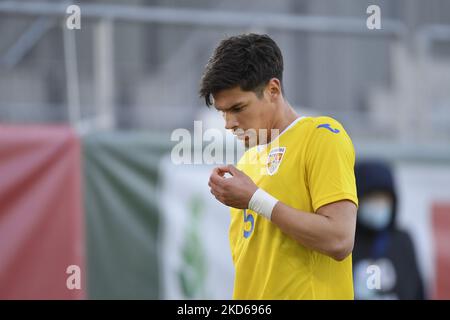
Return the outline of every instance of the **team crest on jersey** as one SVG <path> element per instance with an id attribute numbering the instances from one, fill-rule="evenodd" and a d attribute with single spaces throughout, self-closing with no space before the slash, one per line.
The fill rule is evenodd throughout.
<path id="1" fill-rule="evenodd" d="M 284 152 L 285 154 L 286 147 L 278 147 L 270 150 L 267 161 L 267 171 L 269 175 L 274 175 L 277 171 L 283 158 Z"/>

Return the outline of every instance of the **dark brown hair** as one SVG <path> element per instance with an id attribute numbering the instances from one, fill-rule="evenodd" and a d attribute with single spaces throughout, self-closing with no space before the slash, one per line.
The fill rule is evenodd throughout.
<path id="1" fill-rule="evenodd" d="M 244 91 L 253 91 L 260 97 L 263 89 L 270 79 L 276 78 L 282 83 L 283 65 L 283 58 L 280 50 L 276 43 L 267 35 L 252 34 L 244 34 L 227 38 L 221 41 L 206 65 L 202 78 L 199 92 L 200 96 L 204 98 L 207 106 L 212 106 L 212 102 L 211 95 L 225 89 L 230 89 L 238 86 Z"/>

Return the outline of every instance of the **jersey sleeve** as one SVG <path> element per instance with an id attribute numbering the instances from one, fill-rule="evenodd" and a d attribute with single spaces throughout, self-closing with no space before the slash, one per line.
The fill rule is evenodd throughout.
<path id="1" fill-rule="evenodd" d="M 306 172 L 307 180 L 314 212 L 322 206 L 334 202 L 347 199 L 358 205 L 355 177 L 354 173 L 355 157 L 355 151 L 351 140 L 344 128 L 338 121 L 328 117 L 318 117 L 313 125 L 309 143 L 306 152 Z"/>

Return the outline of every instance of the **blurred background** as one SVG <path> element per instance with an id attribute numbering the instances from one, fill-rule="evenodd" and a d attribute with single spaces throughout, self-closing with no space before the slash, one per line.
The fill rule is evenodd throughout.
<path id="1" fill-rule="evenodd" d="M 386 164 L 392 171 L 397 201 L 395 226 L 409 235 L 424 293 L 423 299 L 450 299 L 450 87 L 450 0 L 386 0 L 285 0 L 213 1 L 209 0 L 37 1 L 0 1 L 0 298 L 7 299 L 124 299 L 139 298 L 162 299 L 183 298 L 230 299 L 233 285 L 233 272 L 227 234 L 229 218 L 227 209 L 210 196 L 207 181 L 212 165 L 175 165 L 169 156 L 176 142 L 171 137 L 173 130 L 182 127 L 194 133 L 194 120 L 202 120 L 204 129 L 224 126 L 217 114 L 206 108 L 197 93 L 203 68 L 216 45 L 224 37 L 246 32 L 267 33 L 280 45 L 285 61 L 284 84 L 285 96 L 301 115 L 326 115 L 334 117 L 344 125 L 354 142 L 358 163 L 376 159 Z M 358 298 L 403 298 L 396 291 L 401 283 L 411 282 L 403 268 L 393 263 L 381 270 L 390 280 L 376 293 L 356 293 Z M 381 12 L 381 29 L 369 30 L 366 25 L 369 5 L 379 5 Z M 68 29 L 67 24 L 73 12 L 65 11 L 72 3 L 80 7 L 80 29 Z M 71 289 L 72 274 L 66 268 L 71 265 L 79 266 L 81 286 Z M 355 283 L 365 283 L 366 272 L 355 272 Z M 367 256 L 364 263 L 377 263 L 382 257 Z"/>

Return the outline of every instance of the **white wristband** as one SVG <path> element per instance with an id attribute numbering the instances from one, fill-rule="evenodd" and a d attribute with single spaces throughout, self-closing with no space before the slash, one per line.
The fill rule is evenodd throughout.
<path id="1" fill-rule="evenodd" d="M 278 200 L 260 188 L 258 188 L 252 196 L 249 202 L 248 208 L 255 212 L 256 212 L 263 216 L 269 220 L 271 220 L 272 211 Z"/>

